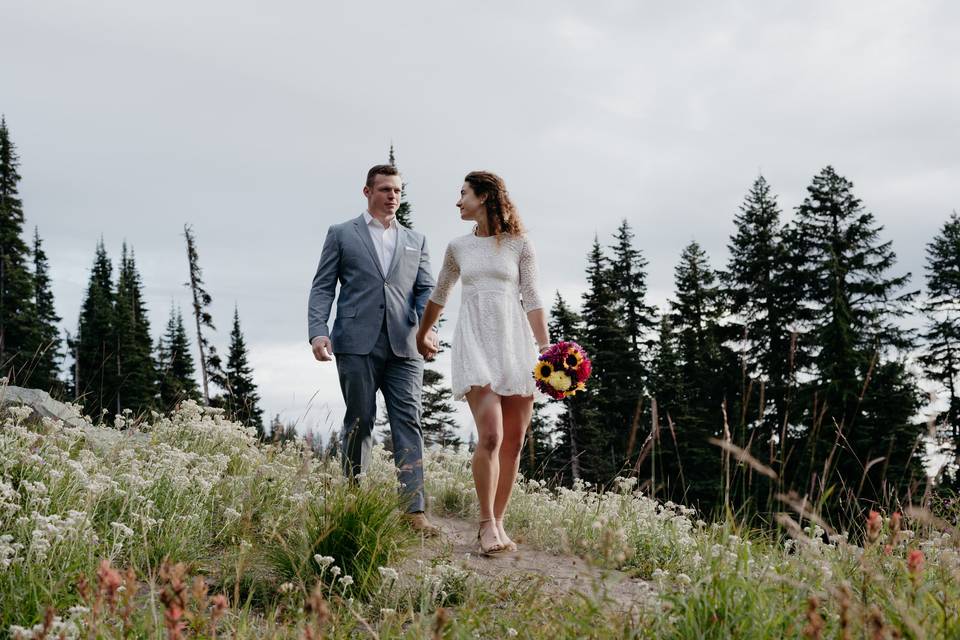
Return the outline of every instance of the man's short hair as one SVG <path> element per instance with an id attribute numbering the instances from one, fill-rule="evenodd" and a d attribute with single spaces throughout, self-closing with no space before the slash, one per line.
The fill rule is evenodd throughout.
<path id="1" fill-rule="evenodd" d="M 380 164 L 372 167 L 368 172 L 366 182 L 367 187 L 372 188 L 375 182 L 375 177 L 378 175 L 393 176 L 399 176 L 400 172 L 395 165 L 387 164 Z"/>

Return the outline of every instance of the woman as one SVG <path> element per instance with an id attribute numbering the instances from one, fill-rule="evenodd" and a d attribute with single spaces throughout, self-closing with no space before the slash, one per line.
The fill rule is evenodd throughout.
<path id="1" fill-rule="evenodd" d="M 501 178 L 489 172 L 478 171 L 467 174 L 457 203 L 461 219 L 475 223 L 472 233 L 453 240 L 447 247 L 438 282 L 426 306 L 417 337 L 420 353 L 429 353 L 432 348 L 426 333 L 437 322 L 449 293 L 459 277 L 463 280 L 462 303 L 452 344 L 452 390 L 456 400 L 467 400 L 479 432 L 472 466 L 480 511 L 478 538 L 480 552 L 486 556 L 517 549 L 503 528 L 503 519 L 516 478 L 524 436 L 532 415 L 535 384 L 531 372 L 538 354 L 549 347 L 546 317 L 537 289 L 537 269 L 534 250 Z"/>

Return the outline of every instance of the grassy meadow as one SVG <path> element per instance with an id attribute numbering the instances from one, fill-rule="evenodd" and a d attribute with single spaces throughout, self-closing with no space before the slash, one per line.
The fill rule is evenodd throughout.
<path id="1" fill-rule="evenodd" d="M 252 432 L 190 402 L 174 414 L 130 422 L 118 417 L 122 430 L 69 427 L 58 421 L 33 419 L 28 409 L 13 407 L 0 414 L 0 638 L 680 638 L 960 638 L 960 554 L 955 507 L 917 508 L 871 515 L 840 532 L 829 531 L 805 505 L 786 500 L 775 531 L 749 528 L 734 517 L 708 523 L 683 505 L 658 503 L 636 491 L 634 479 L 623 478 L 605 491 L 587 486 L 553 488 L 531 480 L 518 483 L 506 524 L 528 547 L 580 557 L 597 566 L 620 571 L 651 584 L 650 597 L 627 603 L 610 596 L 604 580 L 586 580 L 578 592 L 558 597 L 542 577 L 507 574 L 496 580 L 473 573 L 460 558 L 445 552 L 417 564 L 423 545 L 403 524 L 397 511 L 393 461 L 379 448 L 368 474 L 355 486 L 343 480 L 334 461 L 317 459 L 303 443 L 261 444 Z M 473 520 L 475 507 L 468 454 L 434 449 L 424 461 L 432 512 Z"/>

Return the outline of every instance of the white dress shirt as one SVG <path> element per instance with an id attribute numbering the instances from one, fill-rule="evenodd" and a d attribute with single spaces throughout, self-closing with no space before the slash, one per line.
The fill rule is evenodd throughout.
<path id="1" fill-rule="evenodd" d="M 391 221 L 388 227 L 385 228 L 378 219 L 374 218 L 369 212 L 364 211 L 363 215 L 366 222 L 369 233 L 374 245 L 381 263 L 383 273 L 385 277 L 388 272 L 396 250 L 398 238 L 398 225 L 395 216 Z"/>

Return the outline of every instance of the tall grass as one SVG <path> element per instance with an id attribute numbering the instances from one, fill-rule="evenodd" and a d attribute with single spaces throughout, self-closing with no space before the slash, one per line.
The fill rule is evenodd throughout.
<path id="1" fill-rule="evenodd" d="M 522 547 L 575 554 L 601 567 L 622 570 L 652 585 L 647 596 L 633 603 L 613 600 L 602 582 L 584 581 L 577 594 L 559 595 L 544 576 L 507 575 L 500 579 L 475 574 L 441 543 L 420 563 L 402 559 L 412 551 L 396 510 L 396 480 L 391 459 L 378 448 L 368 474 L 356 487 L 344 481 L 335 463 L 318 459 L 300 444 L 262 445 L 253 432 L 189 403 L 170 416 L 156 416 L 108 439 L 91 437 L 92 428 L 72 429 L 56 421 L 28 419 L 26 410 L 14 409 L 0 417 L 0 637 L 39 637 L 63 630 L 68 637 L 168 636 L 175 621 L 182 637 L 292 638 L 307 637 L 469 637 L 726 638 L 881 637 L 960 638 L 960 564 L 955 505 L 871 514 L 836 532 L 818 524 L 815 509 L 787 493 L 778 532 L 757 530 L 731 516 L 708 524 L 687 507 L 657 501 L 637 490 L 633 479 L 620 479 L 605 491 L 581 483 L 572 488 L 553 488 L 533 480 L 518 480 L 506 525 Z M 475 512 L 468 455 L 450 450 L 429 452 L 425 472 L 433 508 L 472 518 Z M 119 590 L 132 571 L 135 586 Z"/>

